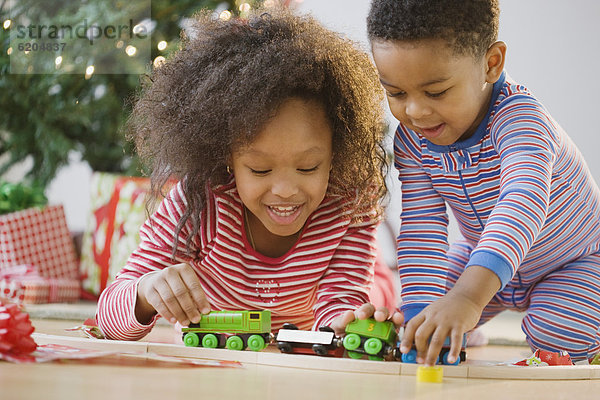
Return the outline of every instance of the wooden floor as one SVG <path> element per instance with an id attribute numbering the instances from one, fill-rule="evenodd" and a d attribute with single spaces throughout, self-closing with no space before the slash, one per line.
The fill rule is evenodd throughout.
<path id="1" fill-rule="evenodd" d="M 0 362 L 0 399 L 103 399 L 207 399 L 223 400 L 232 399 L 471 399 L 600 399 L 600 379 L 569 380 L 529 380 L 453 378 L 447 372 L 442 383 L 418 383 L 413 375 L 393 374 L 394 363 L 381 362 L 387 366 L 371 367 L 378 362 L 340 359 L 328 369 L 325 359 L 319 357 L 212 350 L 225 358 L 238 357 L 244 366 L 237 368 L 168 368 L 158 367 L 70 364 L 60 363 L 18 365 Z M 469 362 L 517 360 L 531 354 L 527 347 L 487 346 L 468 350 Z M 68 340 L 77 341 L 78 333 L 64 331 L 78 321 L 33 319 L 39 341 L 57 334 Z M 179 340 L 179 336 L 169 326 L 158 326 L 143 342 L 134 345 L 156 350 Z M 265 365 L 264 360 L 273 364 L 279 363 L 287 366 Z M 260 357 L 261 362 L 249 362 L 253 357 Z M 355 372 L 361 369 L 368 372 Z"/>

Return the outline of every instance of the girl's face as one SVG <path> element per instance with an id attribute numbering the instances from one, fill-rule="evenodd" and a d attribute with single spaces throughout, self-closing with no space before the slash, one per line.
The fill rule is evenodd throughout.
<path id="1" fill-rule="evenodd" d="M 491 97 L 493 80 L 488 76 L 487 55 L 480 60 L 470 55 L 456 55 L 442 40 L 424 40 L 416 42 L 373 41 L 372 46 L 373 57 L 379 73 L 381 82 L 386 91 L 391 112 L 402 124 L 437 145 L 449 145 L 472 135 L 486 114 Z"/>
<path id="2" fill-rule="evenodd" d="M 274 117 L 269 121 L 251 144 L 238 150 L 232 154 L 232 163 L 237 189 L 243 203 L 249 212 L 249 228 L 257 247 L 261 247 L 260 243 L 281 239 L 272 236 L 285 237 L 293 236 L 301 230 L 310 215 L 315 211 L 322 201 L 326 193 L 332 161 L 332 131 L 324 109 L 318 102 L 292 98 L 283 103 Z"/>

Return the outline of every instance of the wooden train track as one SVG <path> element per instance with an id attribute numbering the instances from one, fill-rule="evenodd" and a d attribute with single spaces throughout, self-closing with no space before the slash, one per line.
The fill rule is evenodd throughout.
<path id="1" fill-rule="evenodd" d="M 364 373 L 394 375 L 415 375 L 417 365 L 397 362 L 358 360 L 346 358 L 336 358 L 280 353 L 273 345 L 261 352 L 186 347 L 180 344 L 171 344 L 148 342 L 114 341 L 33 333 L 33 337 L 37 344 L 56 344 L 70 346 L 77 348 L 111 351 L 122 353 L 143 353 L 211 360 L 237 361 L 245 365 L 260 365 L 356 373 Z M 445 378 L 505 379 L 512 380 L 600 380 L 600 365 L 522 367 L 503 364 L 498 362 L 470 359 L 459 366 L 443 366 Z"/>

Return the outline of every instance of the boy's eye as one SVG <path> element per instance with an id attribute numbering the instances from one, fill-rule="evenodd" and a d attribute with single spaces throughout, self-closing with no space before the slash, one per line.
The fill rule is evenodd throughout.
<path id="1" fill-rule="evenodd" d="M 449 89 L 447 89 L 440 92 L 436 92 L 434 93 L 430 92 L 426 92 L 426 95 L 431 98 L 435 98 L 440 97 L 445 94 L 448 90 Z"/>
<path id="2" fill-rule="evenodd" d="M 393 93 L 386 90 L 386 93 L 388 97 L 393 97 L 393 98 L 397 97 L 401 97 L 405 95 L 405 92 L 399 92 Z"/>

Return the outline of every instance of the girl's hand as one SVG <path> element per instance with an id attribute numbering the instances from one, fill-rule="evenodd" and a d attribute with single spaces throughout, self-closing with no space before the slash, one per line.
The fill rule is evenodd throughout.
<path id="1" fill-rule="evenodd" d="M 474 328 L 480 317 L 482 309 L 468 298 L 460 294 L 451 292 L 429 305 L 407 323 L 401 340 L 400 351 L 404 353 L 410 352 L 413 340 L 417 351 L 417 363 L 423 363 L 429 366 L 434 365 L 446 338 L 450 336 L 450 351 L 448 355 L 448 362 L 453 363 L 458 359 L 462 345 L 463 335 L 469 330 Z"/>
<path id="2" fill-rule="evenodd" d="M 212 310 L 201 286 L 200 282 L 193 268 L 185 263 L 168 267 L 160 271 L 149 273 L 143 276 L 138 283 L 137 299 L 135 310 L 136 317 L 140 323 L 147 324 L 157 312 L 172 323 L 178 322 L 184 326 L 188 326 L 190 322 L 195 323 L 199 322 L 202 314 L 207 314 Z"/>
<path id="3" fill-rule="evenodd" d="M 390 314 L 386 307 L 375 308 L 371 303 L 365 303 L 356 310 L 354 311 L 346 311 L 332 321 L 330 326 L 338 336 L 344 335 L 346 326 L 348 324 L 356 319 L 365 319 L 372 317 L 376 320 L 381 322 L 387 320 Z M 391 319 L 398 328 L 403 323 L 403 315 L 399 312 L 395 311 L 391 317 Z"/>

